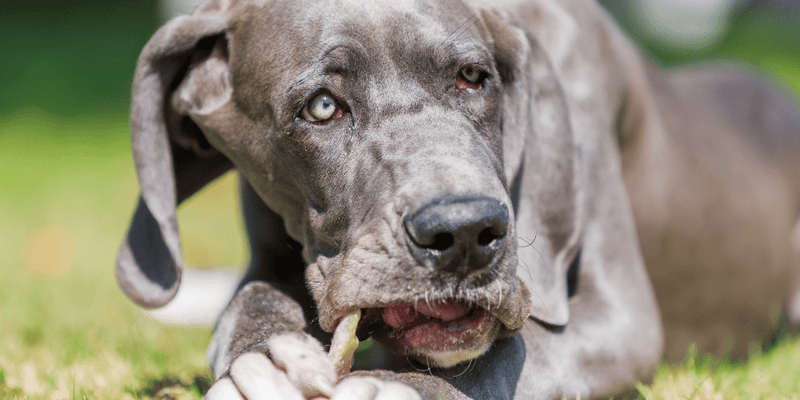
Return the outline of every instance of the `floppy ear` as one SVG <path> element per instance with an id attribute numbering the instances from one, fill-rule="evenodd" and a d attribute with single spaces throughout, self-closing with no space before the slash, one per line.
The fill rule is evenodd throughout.
<path id="1" fill-rule="evenodd" d="M 503 86 L 503 146 L 506 176 L 515 210 L 517 235 L 519 242 L 517 276 L 526 284 L 531 294 L 531 317 L 550 325 L 563 326 L 569 319 L 567 272 L 579 252 L 578 242 L 579 238 L 576 177 L 577 159 L 565 97 L 554 69 L 543 49 L 534 37 L 523 28 L 518 27 L 513 16 L 505 10 L 481 10 L 482 19 L 490 35 L 492 49 Z"/>
<path id="2" fill-rule="evenodd" d="M 178 290 L 183 264 L 176 215 L 176 205 L 231 168 L 232 164 L 225 156 L 211 147 L 202 132 L 189 116 L 210 112 L 230 101 L 232 89 L 227 62 L 227 44 L 224 35 L 228 21 L 221 10 L 199 10 L 192 15 L 175 18 L 159 29 L 145 46 L 139 58 L 134 78 L 131 111 L 131 134 L 133 154 L 140 187 L 142 192 L 127 235 L 118 254 L 116 272 L 118 284 L 128 297 L 144 307 L 159 307 L 170 301 Z"/>

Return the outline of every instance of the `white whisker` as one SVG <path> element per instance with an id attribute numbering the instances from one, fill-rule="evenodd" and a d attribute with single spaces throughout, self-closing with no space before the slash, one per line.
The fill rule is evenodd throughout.
<path id="1" fill-rule="evenodd" d="M 460 373 L 452 377 L 452 378 L 456 378 L 463 375 L 468 372 L 471 368 L 475 359 L 470 359 L 465 369 Z"/>

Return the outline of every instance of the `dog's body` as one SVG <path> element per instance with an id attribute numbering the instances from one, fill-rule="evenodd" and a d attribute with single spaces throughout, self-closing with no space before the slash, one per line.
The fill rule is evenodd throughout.
<path id="1" fill-rule="evenodd" d="M 654 71 L 652 101 L 657 114 L 632 123 L 653 123 L 647 118 L 658 118 L 657 129 L 642 129 L 644 136 L 622 145 L 623 172 L 631 201 L 648 272 L 654 285 L 666 330 L 666 354 L 668 359 L 677 360 L 684 356 L 690 343 L 696 343 L 699 350 L 740 358 L 774 332 L 788 299 L 788 293 L 795 293 L 794 302 L 787 310 L 790 323 L 795 326 L 800 322 L 797 279 L 800 262 L 796 241 L 800 175 L 800 113 L 785 95 L 738 71 L 706 68 L 673 72 L 667 75 Z"/>
<path id="2" fill-rule="evenodd" d="M 142 305 L 156 307 L 169 301 L 176 291 L 182 266 L 175 213 L 175 205 L 233 166 L 244 176 L 242 198 L 252 258 L 242 287 L 220 319 L 209 353 L 217 381 L 208 398 L 304 398 L 321 394 L 354 398 L 541 398 L 610 396 L 651 375 L 664 345 L 658 299 L 664 319 L 668 357 L 679 357 L 692 340 L 703 350 L 743 352 L 749 342 L 763 340 L 774 326 L 770 312 L 787 303 L 789 321 L 800 320 L 796 286 L 797 252 L 790 240 L 800 201 L 798 163 L 788 155 L 800 148 L 800 113 L 783 95 L 744 75 L 708 69 L 668 74 L 650 67 L 595 2 L 543 0 L 496 5 L 445 0 L 312 3 L 269 1 L 206 1 L 192 16 L 175 19 L 155 34 L 141 55 L 134 84 L 131 137 L 143 196 L 118 260 L 118 280 L 125 293 Z M 338 379 L 321 346 L 342 317 L 358 308 L 364 313 L 358 336 L 371 336 L 394 353 L 435 367 L 418 373 L 403 361 Z"/>

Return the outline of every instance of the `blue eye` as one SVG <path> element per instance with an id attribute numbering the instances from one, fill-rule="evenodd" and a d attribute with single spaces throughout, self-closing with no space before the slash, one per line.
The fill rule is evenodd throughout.
<path id="1" fill-rule="evenodd" d="M 340 112 L 338 103 L 330 95 L 322 93 L 314 97 L 301 112 L 301 116 L 307 121 L 317 123 L 325 122 L 337 116 Z"/>
<path id="2" fill-rule="evenodd" d="M 460 73 L 464 80 L 472 84 L 476 84 L 481 76 L 481 71 L 475 68 L 471 67 L 466 67 L 461 69 Z"/>
<path id="3" fill-rule="evenodd" d="M 469 66 L 470 67 L 465 67 L 460 70 L 456 78 L 456 87 L 461 91 L 483 89 L 486 74 L 480 69 Z"/>

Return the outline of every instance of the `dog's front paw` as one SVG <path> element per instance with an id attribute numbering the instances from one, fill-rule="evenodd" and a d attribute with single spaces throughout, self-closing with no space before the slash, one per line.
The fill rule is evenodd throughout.
<path id="1" fill-rule="evenodd" d="M 300 335 L 287 334 L 273 336 L 266 342 L 271 359 L 261 352 L 248 352 L 240 355 L 233 361 L 227 374 L 218 380 L 209 390 L 205 398 L 211 400 L 243 399 L 252 400 L 262 399 L 301 400 L 315 398 L 328 398 L 333 394 L 337 379 L 333 364 L 316 341 Z"/>
<path id="2" fill-rule="evenodd" d="M 421 395 L 413 388 L 403 383 L 395 381 L 386 381 L 378 378 L 367 376 L 351 376 L 342 380 L 336 387 L 330 400 L 381 400 L 385 399 L 400 400 L 422 400 Z"/>

